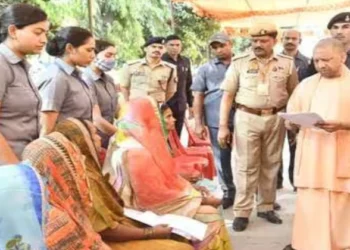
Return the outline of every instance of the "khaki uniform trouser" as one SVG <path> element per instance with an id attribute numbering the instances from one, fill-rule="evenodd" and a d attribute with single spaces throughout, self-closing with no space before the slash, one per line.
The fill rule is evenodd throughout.
<path id="1" fill-rule="evenodd" d="M 234 213 L 235 217 L 249 217 L 254 207 L 254 196 L 258 190 L 257 208 L 258 212 L 272 211 L 276 196 L 277 175 L 282 159 L 283 144 L 285 135 L 285 129 L 283 120 L 276 115 L 260 116 L 254 115 L 237 109 L 235 116 L 234 128 L 235 128 L 233 145 L 235 164 L 235 172 L 236 194 L 234 208 Z"/>

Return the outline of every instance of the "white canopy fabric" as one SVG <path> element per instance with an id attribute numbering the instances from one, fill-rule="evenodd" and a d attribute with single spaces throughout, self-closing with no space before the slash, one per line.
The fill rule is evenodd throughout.
<path id="1" fill-rule="evenodd" d="M 188 2 L 193 6 L 197 14 L 219 20 L 223 23 L 223 26 L 232 27 L 250 27 L 252 23 L 259 22 L 272 21 L 281 28 L 300 27 L 306 27 L 310 30 L 314 27 L 326 27 L 330 18 L 339 12 L 350 11 L 350 0 L 345 1 L 343 0 L 173 0 L 173 2 Z"/>

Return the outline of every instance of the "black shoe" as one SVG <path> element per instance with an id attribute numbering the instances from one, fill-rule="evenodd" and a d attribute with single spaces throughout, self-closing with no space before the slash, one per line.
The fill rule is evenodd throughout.
<path id="1" fill-rule="evenodd" d="M 289 245 L 288 245 L 282 250 L 295 250 L 294 247 L 293 249 L 291 244 Z"/>
<path id="2" fill-rule="evenodd" d="M 277 186 L 277 190 L 283 189 L 283 184 L 282 183 L 278 183 Z"/>
<path id="3" fill-rule="evenodd" d="M 238 232 L 242 232 L 243 231 L 247 228 L 249 221 L 249 219 L 248 218 L 240 217 L 236 217 L 233 222 L 233 226 L 232 226 L 234 231 Z"/>
<path id="4" fill-rule="evenodd" d="M 281 210 L 281 205 L 279 203 L 275 202 L 273 206 L 273 208 L 276 212 L 277 211 Z"/>
<path id="5" fill-rule="evenodd" d="M 226 209 L 233 206 L 234 202 L 234 199 L 233 198 L 225 197 L 222 199 L 222 203 L 223 209 Z"/>
<path id="6" fill-rule="evenodd" d="M 263 218 L 267 220 L 269 222 L 275 224 L 282 224 L 283 221 L 280 219 L 274 211 L 270 211 L 266 212 L 258 212 L 257 216 L 261 218 Z"/>

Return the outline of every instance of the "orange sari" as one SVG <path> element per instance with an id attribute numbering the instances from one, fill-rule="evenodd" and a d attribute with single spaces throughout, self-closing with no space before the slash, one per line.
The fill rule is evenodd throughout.
<path id="1" fill-rule="evenodd" d="M 192 250 L 193 248 L 188 244 L 171 240 L 143 240 L 123 242 L 105 243 L 101 240 L 100 235 L 93 229 L 107 224 L 108 227 L 113 227 L 119 222 L 133 226 L 133 223 L 122 215 L 123 211 L 114 209 L 113 206 L 121 201 L 117 200 L 102 204 L 102 201 L 110 200 L 110 193 L 107 189 L 99 190 L 100 197 L 97 202 L 93 199 L 97 196 L 90 197 L 90 190 L 98 188 L 94 180 L 102 181 L 104 177 L 99 178 L 90 171 L 86 171 L 85 164 L 86 156 L 82 154 L 77 146 L 73 144 L 64 136 L 57 132 L 55 132 L 46 137 L 36 140 L 28 146 L 24 153 L 25 158 L 32 162 L 44 178 L 48 180 L 48 188 L 50 193 L 50 197 L 49 201 L 52 206 L 45 229 L 46 231 L 46 243 L 49 250 L 143 250 L 147 249 L 158 250 Z M 88 217 L 92 210 L 96 210 L 96 205 L 107 205 L 107 207 L 99 207 L 93 225 Z"/>
<path id="2" fill-rule="evenodd" d="M 158 112 L 151 103 L 150 99 L 146 98 L 132 100 L 132 101 L 122 108 L 122 118 L 118 122 L 118 130 L 115 140 L 108 150 L 103 172 L 110 174 L 112 183 L 124 201 L 127 207 L 133 207 L 140 210 L 151 210 L 161 214 L 168 213 L 180 214 L 192 217 L 200 205 L 202 200 L 201 194 L 194 189 L 191 184 L 179 175 L 177 173 L 176 163 L 169 151 L 168 147 L 160 121 L 157 117 L 155 112 Z M 131 194 L 127 187 L 132 186 L 132 194 Z M 114 171 L 121 171 L 117 175 Z M 117 162 L 114 161 L 118 158 Z"/>
<path id="3" fill-rule="evenodd" d="M 150 210 L 158 214 L 176 214 L 193 218 L 208 224 L 208 229 L 206 237 L 204 241 L 194 241 L 192 242 L 195 249 L 204 250 L 214 249 L 221 250 L 230 250 L 232 249 L 229 237 L 223 221 L 215 208 L 208 206 L 201 206 L 201 202 L 202 198 L 200 193 L 194 189 L 190 183 L 177 174 L 176 164 L 169 151 L 159 117 L 159 112 L 150 98 L 132 99 L 126 106 L 122 107 L 121 119 L 117 121 L 118 131 L 114 140 L 111 144 L 108 150 L 103 172 L 110 174 L 110 181 L 114 186 L 125 202 L 125 206 L 140 210 Z"/>
<path id="4" fill-rule="evenodd" d="M 131 220 L 124 216 L 123 202 L 113 188 L 108 182 L 101 172 L 101 167 L 98 160 L 98 155 L 89 130 L 86 123 L 76 119 L 70 118 L 56 125 L 55 130 L 65 136 L 57 141 L 61 141 L 65 137 L 72 143 L 79 148 L 82 155 L 83 164 L 76 164 L 76 167 L 82 169 L 85 174 L 88 182 L 89 188 L 85 189 L 85 195 L 88 193 L 91 198 L 92 204 L 87 204 L 88 216 L 93 228 L 96 232 L 101 232 L 108 229 L 114 229 L 120 225 L 137 228 L 144 228 L 144 225 Z M 169 239 L 160 239 L 158 240 L 139 240 L 123 242 L 105 242 L 114 250 L 129 250 L 127 249 L 140 250 L 148 249 L 157 250 L 194 250 L 189 244 Z M 72 172 L 80 172 L 73 169 Z"/>
<path id="5" fill-rule="evenodd" d="M 36 140 L 28 145 L 23 152 L 23 159 L 29 160 L 47 182 L 47 186 L 49 191 L 49 202 L 51 206 L 45 228 L 46 232 L 46 243 L 49 250 L 85 250 L 89 249 L 96 250 L 107 250 L 111 248 L 104 244 L 99 235 L 93 229 L 87 215 L 87 208 L 92 205 L 90 198 L 86 191 L 89 188 L 86 179 L 83 166 L 76 168 L 76 164 L 81 164 L 81 155 L 79 150 L 59 133 L 53 133 L 48 136 Z"/>

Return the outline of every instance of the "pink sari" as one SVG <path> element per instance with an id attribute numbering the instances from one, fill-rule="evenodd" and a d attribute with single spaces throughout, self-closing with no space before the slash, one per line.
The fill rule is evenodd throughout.
<path id="1" fill-rule="evenodd" d="M 114 141 L 110 144 L 103 170 L 105 174 L 110 174 L 110 181 L 123 199 L 126 207 L 130 207 L 139 210 L 149 210 L 159 214 L 176 214 L 193 218 L 204 223 L 208 224 L 207 235 L 203 241 L 193 241 L 192 243 L 196 250 L 207 250 L 211 249 L 224 250 L 232 250 L 231 243 L 224 223 L 216 209 L 210 206 L 201 206 L 202 197 L 200 193 L 194 189 L 190 183 L 177 174 L 176 164 L 168 149 L 168 146 L 162 128 L 158 110 L 150 98 L 132 99 L 122 110 L 121 119 L 117 122 L 118 130 Z"/>
<path id="2" fill-rule="evenodd" d="M 124 108 L 122 117 L 118 123 L 118 132 L 116 135 L 116 140 L 110 148 L 107 154 L 107 160 L 105 167 L 109 164 L 115 165 L 108 160 L 113 152 L 119 151 L 122 155 L 120 164 L 123 165 L 124 176 L 127 175 L 133 190 L 133 193 L 137 194 L 133 199 L 132 203 L 139 209 L 143 210 L 150 209 L 155 209 L 160 213 L 162 206 L 179 200 L 191 203 L 191 208 L 196 208 L 200 206 L 201 200 L 201 196 L 198 192 L 194 190 L 190 183 L 177 174 L 176 164 L 167 147 L 168 147 L 162 128 L 160 121 L 157 116 L 156 110 L 148 98 L 134 99 Z M 123 181 L 119 179 L 112 184 L 119 189 L 123 187 Z M 194 210 L 189 213 L 194 216 Z M 114 167 L 108 166 L 109 169 Z"/>

